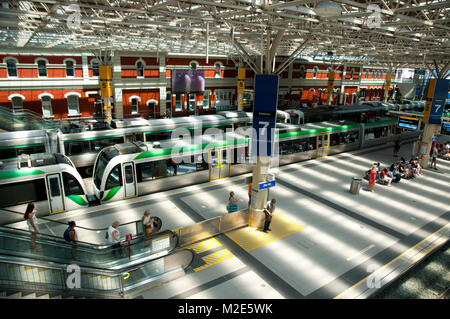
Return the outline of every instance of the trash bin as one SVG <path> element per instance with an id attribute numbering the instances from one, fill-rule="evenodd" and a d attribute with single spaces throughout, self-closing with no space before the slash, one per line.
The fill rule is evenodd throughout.
<path id="1" fill-rule="evenodd" d="M 353 194 L 359 194 L 359 192 L 361 187 L 362 179 L 357 177 L 353 177 L 351 181 L 350 192 Z"/>

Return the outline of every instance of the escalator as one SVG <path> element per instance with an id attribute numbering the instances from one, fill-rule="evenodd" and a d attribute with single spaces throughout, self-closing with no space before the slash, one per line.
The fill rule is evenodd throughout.
<path id="1" fill-rule="evenodd" d="M 28 230 L 5 226 L 0 226 L 0 289 L 5 290 L 23 290 L 46 293 L 61 293 L 92 298 L 119 298 L 142 288 L 183 275 L 186 268 L 192 263 L 194 256 L 193 252 L 189 250 L 175 250 L 178 244 L 178 235 L 169 230 L 161 231 L 150 235 L 136 234 L 132 240 L 126 242 L 122 247 L 114 248 L 107 244 L 96 244 L 81 241 L 75 246 L 65 241 L 62 237 L 43 233 L 39 233 L 34 238 Z M 76 274 L 79 268 L 79 276 Z M 99 234 L 104 235 L 103 231 Z"/>

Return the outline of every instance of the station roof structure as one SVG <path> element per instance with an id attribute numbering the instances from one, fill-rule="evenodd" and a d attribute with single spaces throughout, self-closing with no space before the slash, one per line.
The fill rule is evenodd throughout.
<path id="1" fill-rule="evenodd" d="M 45 48 L 79 50 L 106 50 L 166 52 L 172 54 L 223 56 L 239 56 L 250 59 L 256 55 L 289 56 L 296 58 L 334 60 L 392 67 L 440 68 L 446 67 L 450 58 L 450 2 L 446 0 L 305 0 L 292 1 L 248 0 L 235 1 L 227 0 L 213 1 L 207 0 L 185 1 L 157 0 L 90 0 L 68 1 L 46 0 L 0 0 L 0 48 Z"/>

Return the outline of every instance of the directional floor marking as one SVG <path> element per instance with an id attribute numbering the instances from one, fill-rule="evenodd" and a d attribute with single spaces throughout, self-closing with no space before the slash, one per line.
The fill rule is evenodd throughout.
<path id="1" fill-rule="evenodd" d="M 196 243 L 183 246 L 183 248 L 188 249 L 192 249 L 195 253 L 199 254 L 206 251 L 222 246 L 222 244 L 214 238 L 209 238 L 211 239 L 204 240 Z"/>
<path id="2" fill-rule="evenodd" d="M 235 256 L 227 249 L 224 249 L 206 256 L 202 257 L 203 260 L 206 264 L 202 266 L 195 268 L 194 271 L 198 271 L 226 260 L 231 258 Z"/>
<path id="3" fill-rule="evenodd" d="M 296 233 L 304 229 L 304 228 L 278 212 L 276 212 L 273 217 L 270 226 L 271 231 L 267 233 L 263 232 L 262 229 L 250 227 L 245 227 L 225 233 L 225 235 L 235 242 L 247 252 L 270 243 L 274 241 Z"/>

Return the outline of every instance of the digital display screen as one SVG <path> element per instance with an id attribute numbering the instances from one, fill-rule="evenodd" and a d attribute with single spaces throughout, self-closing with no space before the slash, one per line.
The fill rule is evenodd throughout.
<path id="1" fill-rule="evenodd" d="M 399 117 L 398 127 L 413 130 L 417 130 L 418 128 L 419 119 L 412 118 L 406 117 Z"/>
<path id="2" fill-rule="evenodd" d="M 201 70 L 172 70 L 172 93 L 177 93 L 204 92 L 205 88 L 205 72 Z"/>
<path id="3" fill-rule="evenodd" d="M 443 132 L 448 133 L 450 133 L 450 122 L 443 122 L 442 124 L 442 128 Z"/>

